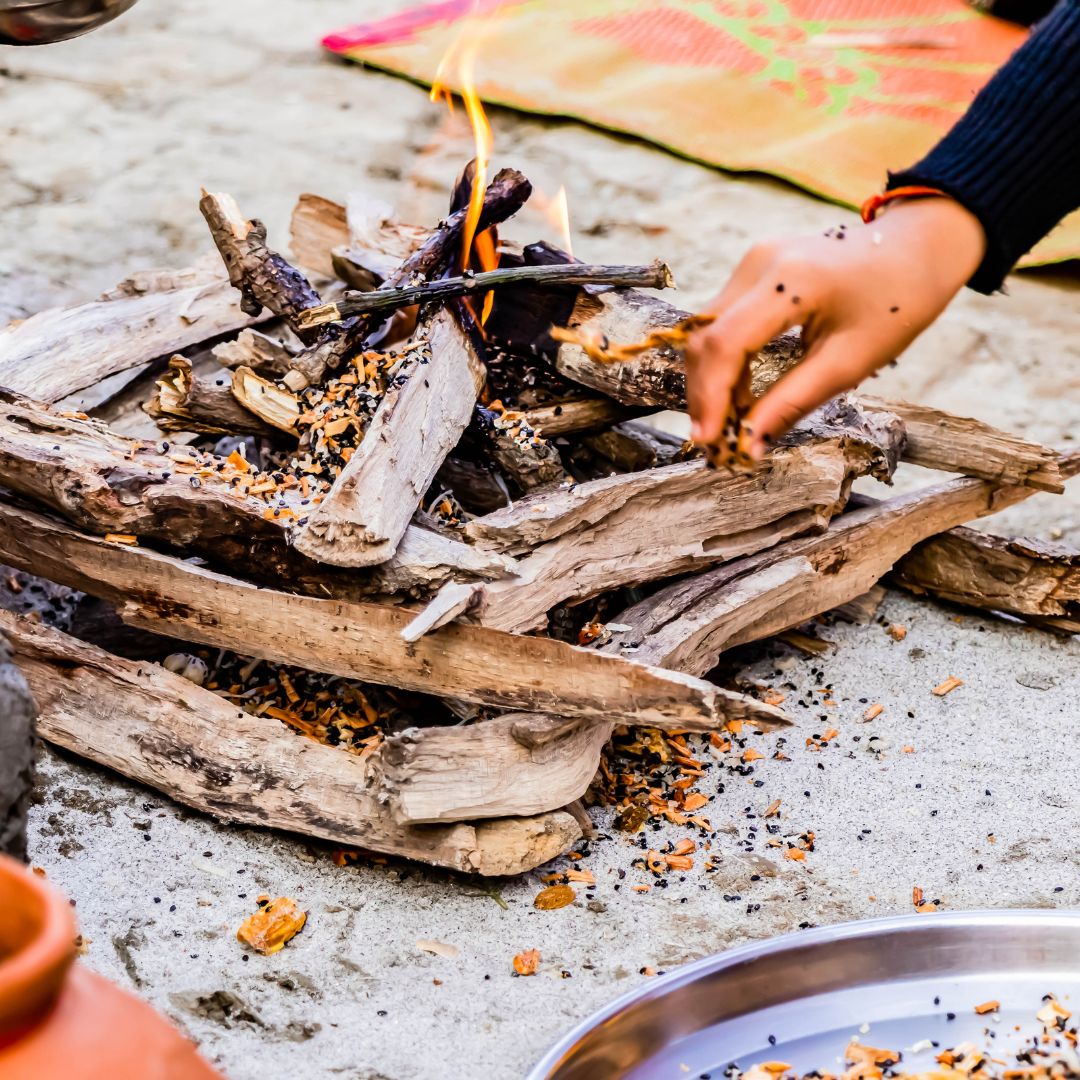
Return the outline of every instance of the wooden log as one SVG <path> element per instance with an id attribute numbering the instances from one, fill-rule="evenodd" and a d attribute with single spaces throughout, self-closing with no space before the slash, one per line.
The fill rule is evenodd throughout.
<path id="1" fill-rule="evenodd" d="M 440 490 L 448 490 L 467 512 L 480 515 L 490 513 L 507 505 L 511 500 L 507 485 L 496 470 L 470 458 L 451 455 L 444 462 L 437 473 L 434 487 Z"/>
<path id="2" fill-rule="evenodd" d="M 314 340 L 309 327 L 299 319 L 302 312 L 321 304 L 321 298 L 306 277 L 266 244 L 266 228 L 260 221 L 246 219 L 232 196 L 224 193 L 210 193 L 203 189 L 199 207 L 225 265 L 232 285 L 241 293 L 240 307 L 249 315 L 257 317 L 265 307 L 277 316 L 285 318 L 303 340 Z"/>
<path id="3" fill-rule="evenodd" d="M 292 212 L 290 223 L 290 255 L 302 267 L 323 279 L 332 279 L 336 276 L 332 261 L 332 249 L 349 242 L 349 233 L 345 206 L 321 196 L 305 192 L 299 198 Z"/>
<path id="4" fill-rule="evenodd" d="M 680 491 L 708 493 L 716 506 L 702 509 L 707 519 L 705 528 L 735 533 L 760 526 L 793 510 L 832 503 L 845 494 L 846 470 L 889 478 L 903 440 L 902 425 L 883 416 L 873 420 L 839 400 L 813 415 L 781 441 L 756 475 L 729 475 L 708 469 L 704 462 L 694 461 L 624 476 L 609 477 L 567 490 L 538 494 L 468 523 L 464 533 L 476 542 L 513 554 L 521 554 L 579 528 L 603 521 L 640 499 L 647 507 Z M 800 502 L 799 487 L 810 484 Z M 668 522 L 682 519 L 665 514 Z"/>
<path id="5" fill-rule="evenodd" d="M 570 481 L 557 449 L 546 439 L 527 424 L 523 414 L 510 412 L 500 413 L 478 406 L 470 432 L 475 442 L 484 447 L 512 488 L 516 496 Z"/>
<path id="6" fill-rule="evenodd" d="M 145 410 L 163 432 L 183 431 L 221 435 L 252 435 L 268 438 L 276 437 L 276 433 L 261 416 L 244 407 L 233 393 L 232 380 L 228 373 L 221 371 L 215 375 L 196 373 L 187 357 L 176 355 L 170 359 L 168 369 L 158 379 L 154 394 L 145 405 Z"/>
<path id="7" fill-rule="evenodd" d="M 289 546 L 282 520 L 266 515 L 266 504 L 254 497 L 239 497 L 227 481 L 215 481 L 216 469 L 202 479 L 155 445 L 120 437 L 92 421 L 57 414 L 36 403 L 0 390 L 0 484 L 23 497 L 53 509 L 83 529 L 100 534 L 127 534 L 212 560 L 213 565 L 231 567 L 248 576 L 288 582 L 289 587 L 323 596 L 354 597 L 376 592 L 429 592 L 452 579 L 495 578 L 511 573 L 512 562 L 498 553 L 484 551 L 426 528 L 410 525 L 396 557 L 363 576 L 342 573 L 309 560 Z M 296 511 L 303 512 L 296 490 L 283 495 Z"/>
<path id="8" fill-rule="evenodd" d="M 469 873 L 497 876 L 524 872 L 565 852 L 582 834 L 572 815 L 559 812 L 487 823 L 415 828 L 398 826 L 369 789 L 368 766 L 350 753 L 300 737 L 280 723 L 239 710 L 216 695 L 153 663 L 124 660 L 71 637 L 0 611 L 0 626 L 8 635 L 41 707 L 40 732 L 47 741 L 159 790 L 176 801 L 229 822 L 278 829 L 409 858 Z"/>
<path id="9" fill-rule="evenodd" d="M 388 798 L 388 808 L 397 822 L 417 824 L 467 820 L 492 816 L 491 808 L 514 807 L 513 813 L 529 814 L 565 805 L 582 796 L 594 778 L 602 749 L 610 737 L 613 723 L 603 720 L 570 720 L 554 716 L 510 713 L 465 727 L 410 729 L 387 739 L 374 766 L 380 789 Z"/>
<path id="10" fill-rule="evenodd" d="M 242 331 L 235 340 L 221 343 L 213 347 L 212 353 L 222 366 L 230 369 L 247 368 L 264 378 L 279 379 L 288 374 L 291 369 L 291 362 L 295 352 L 282 342 L 250 328 Z"/>
<path id="11" fill-rule="evenodd" d="M 230 394 L 240 408 L 256 418 L 264 424 L 297 437 L 297 422 L 303 410 L 300 399 L 294 394 L 282 388 L 273 381 L 264 378 L 248 367 L 240 366 L 233 372 L 228 382 Z"/>
<path id="12" fill-rule="evenodd" d="M 635 409 L 603 397 L 572 398 L 525 410 L 525 420 L 535 430 L 546 438 L 554 438 L 559 436 L 603 429 L 611 425 L 647 413 L 648 409 Z"/>
<path id="13" fill-rule="evenodd" d="M 836 444 L 807 449 L 798 447 L 773 457 L 766 472 L 748 478 L 744 486 L 735 477 L 720 477 L 699 460 L 580 484 L 577 490 L 587 489 L 579 506 L 551 518 L 544 504 L 529 502 L 536 510 L 535 521 L 520 521 L 520 530 L 531 536 L 584 516 L 589 527 L 568 530 L 519 559 L 515 576 L 485 585 L 471 618 L 483 625 L 521 634 L 545 626 L 548 610 L 569 599 L 583 599 L 619 586 L 640 584 L 755 552 L 794 536 L 822 531 L 845 503 L 847 486 L 856 474 Z M 566 501 L 561 488 L 548 496 L 553 501 Z"/>
<path id="14" fill-rule="evenodd" d="M 903 459 L 926 468 L 969 475 L 1001 484 L 1021 484 L 1060 494 L 1064 489 L 1056 452 L 1046 447 L 999 430 L 979 420 L 955 415 L 926 406 L 859 395 L 861 406 L 869 411 L 882 410 L 901 417 L 908 433 Z"/>
<path id="15" fill-rule="evenodd" d="M 919 545 L 897 563 L 888 580 L 918 595 L 927 595 L 966 607 L 1004 612 L 1026 619 L 1049 620 L 1049 626 L 1072 633 L 1080 633 L 1080 551 L 1070 546 L 1026 538 L 1010 539 L 958 526 Z"/>
<path id="16" fill-rule="evenodd" d="M 49 309 L 0 331 L 0 385 L 41 401 L 54 402 L 115 374 L 258 321 L 240 309 L 236 292 L 222 273 L 195 267 L 184 270 L 147 272 L 132 277 L 101 299 L 73 307 Z"/>
<path id="17" fill-rule="evenodd" d="M 618 472 L 633 472 L 699 456 L 701 451 L 678 437 L 634 421 L 629 421 L 612 426 L 604 431 L 582 437 L 581 443 Z"/>
<path id="18" fill-rule="evenodd" d="M 542 637 L 521 637 L 455 622 L 409 645 L 400 634 L 417 612 L 399 606 L 325 599 L 275 592 L 142 547 L 111 544 L 27 510 L 0 503 L 0 558 L 19 569 L 35 568 L 46 577 L 113 602 L 124 621 L 151 631 L 220 648 L 232 648 L 241 641 L 246 654 L 283 663 L 505 709 L 602 718 L 671 729 L 712 730 L 728 718 L 741 718 L 768 728 L 790 722 L 783 712 L 753 699 L 676 673 L 665 672 Z"/>
<path id="19" fill-rule="evenodd" d="M 314 559 L 340 566 L 368 566 L 387 561 L 394 553 L 416 509 L 443 462 L 469 423 L 485 373 L 472 344 L 446 310 L 436 313 L 428 330 L 428 349 L 414 350 L 401 374 L 406 381 L 387 390 L 364 437 L 329 493 L 292 537 L 297 550 Z"/>
<path id="20" fill-rule="evenodd" d="M 581 264 L 538 266 L 511 266 L 418 284 L 346 294 L 343 298 L 308 309 L 298 317 L 298 326 L 307 330 L 358 315 L 384 315 L 414 304 L 440 303 L 460 297 L 479 297 L 491 291 L 514 286 L 525 286 L 538 289 L 571 285 L 603 285 L 660 289 L 673 287 L 673 277 L 667 264 L 657 261 L 648 266 L 610 266 Z"/>
<path id="21" fill-rule="evenodd" d="M 698 674 L 711 670 L 721 652 L 736 645 L 772 636 L 867 592 L 916 544 L 965 522 L 995 512 L 1030 496 L 1036 490 L 1024 485 L 998 486 L 971 477 L 923 489 L 846 513 L 835 519 L 824 535 L 795 540 L 670 585 L 618 615 L 614 621 L 631 629 L 616 632 L 600 650 L 613 655 L 629 653 L 645 662 Z"/>

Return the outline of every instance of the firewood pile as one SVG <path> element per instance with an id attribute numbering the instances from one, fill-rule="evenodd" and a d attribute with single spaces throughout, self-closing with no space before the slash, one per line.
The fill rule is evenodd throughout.
<path id="1" fill-rule="evenodd" d="M 838 399 L 800 425 L 753 471 L 727 469 L 647 421 L 656 411 L 685 409 L 680 342 L 690 316 L 656 295 L 672 283 L 666 266 L 588 267 L 548 244 L 500 244 L 496 229 L 529 198 L 529 181 L 510 169 L 496 175 L 470 214 L 471 170 L 455 184 L 449 216 L 431 230 L 399 222 L 387 206 L 357 196 L 346 207 L 306 194 L 294 210 L 289 263 L 227 195 L 204 194 L 200 206 L 219 254 L 180 272 L 140 272 L 94 303 L 42 312 L 0 333 L 0 561 L 87 594 L 66 630 L 0 611 L 0 623 L 40 704 L 42 737 L 216 816 L 486 875 L 520 873 L 567 851 L 589 827 L 582 805 L 615 726 L 700 733 L 736 720 L 772 729 L 791 722 L 779 708 L 742 689 L 708 680 L 724 650 L 791 630 L 862 597 L 886 576 L 917 592 L 1010 613 L 1059 630 L 1080 631 L 1080 555 L 957 527 L 1041 491 L 1059 491 L 1080 460 L 937 409 L 861 396 Z M 857 477 L 890 478 L 901 460 L 959 476 L 879 503 L 850 495 Z M 785 335 L 757 357 L 756 393 L 799 360 L 799 336 Z M 498 269 L 475 270 L 479 247 L 499 253 Z"/>

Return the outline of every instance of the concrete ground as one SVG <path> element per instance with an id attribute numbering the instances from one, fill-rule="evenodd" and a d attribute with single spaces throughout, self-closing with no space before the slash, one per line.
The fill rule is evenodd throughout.
<path id="1" fill-rule="evenodd" d="M 1072 757 L 1080 691 L 1079 643 L 890 594 L 881 614 L 909 629 L 900 643 L 878 626 L 832 628 L 835 652 L 812 661 L 773 646 L 748 657 L 749 673 L 770 685 L 790 680 L 789 705 L 810 690 L 823 666 L 837 706 L 796 711 L 785 762 L 765 760 L 749 780 L 730 777 L 707 811 L 719 831 L 713 875 L 696 869 L 664 890 L 630 891 L 644 879 L 625 836 L 594 844 L 582 863 L 596 874 L 595 898 L 552 913 L 532 908 L 540 877 L 481 883 L 402 864 L 340 869 L 323 849 L 281 835 L 223 828 L 141 788 L 65 756 L 46 752 L 31 837 L 31 859 L 76 901 L 90 966 L 146 998 L 184 1028 L 231 1080 L 286 1076 L 395 1080 L 518 1076 L 562 1031 L 647 976 L 742 941 L 838 921 L 910 911 L 914 885 L 948 909 L 1080 904 L 1079 808 Z M 61 47 L 0 52 L 3 140 L 0 146 L 0 318 L 94 295 L 137 267 L 184 264 L 207 248 L 195 203 L 200 185 L 230 191 L 282 242 L 291 202 L 304 189 L 342 198 L 351 188 L 369 188 L 420 221 L 439 216 L 448 184 L 469 152 L 469 136 L 408 83 L 323 58 L 315 45 L 321 32 L 402 6 L 368 0 L 147 0 L 113 28 Z M 497 162 L 519 166 L 549 193 L 567 184 L 578 253 L 596 261 L 667 258 L 680 280 L 684 307 L 706 299 L 753 238 L 834 224 L 846 214 L 767 179 L 726 176 L 582 126 L 495 113 Z M 1054 274 L 1014 278 L 1006 297 L 964 296 L 875 388 L 973 415 L 1061 446 L 1080 428 L 1080 311 L 1075 284 Z M 295 896 L 311 914 L 307 929 L 280 954 L 247 957 L 233 935 L 260 892 Z M 1075 487 L 1067 497 L 1037 496 L 994 524 L 1000 529 L 1080 542 L 1080 507 Z M 747 831 L 746 807 L 759 811 L 780 797 L 784 833 L 815 832 L 817 849 L 801 864 L 780 861 Z M 544 956 L 537 978 L 512 978 L 511 957 L 533 946 Z M 803 750 L 805 737 L 822 729 L 821 714 L 841 733 L 820 755 Z M 548 229 L 541 215 L 523 212 L 514 231 L 529 240 Z M 421 939 L 457 946 L 453 958 L 419 951 Z M 951 674 L 965 685 L 939 700 L 929 690 Z M 871 724 L 860 723 L 864 700 L 886 706 Z M 903 484 L 928 480 L 910 469 Z"/>

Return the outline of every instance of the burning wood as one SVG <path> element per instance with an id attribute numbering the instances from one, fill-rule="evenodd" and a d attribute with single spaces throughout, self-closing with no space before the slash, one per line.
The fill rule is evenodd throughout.
<path id="1" fill-rule="evenodd" d="M 119 652 L 141 634 L 137 663 L 43 627 L 2 619 L 42 706 L 44 736 L 206 811 L 480 873 L 518 873 L 557 855 L 582 835 L 579 806 L 615 724 L 686 732 L 746 721 L 767 729 L 788 723 L 779 707 L 704 680 L 722 649 L 782 631 L 867 595 L 890 570 L 908 587 L 1070 628 L 1078 626 L 1077 556 L 953 528 L 1041 489 L 1057 491 L 1076 462 L 983 424 L 910 404 L 842 398 L 799 425 L 751 475 L 723 474 L 645 419 L 652 409 L 684 407 L 683 344 L 698 318 L 628 286 L 671 284 L 666 266 L 594 268 L 547 244 L 505 245 L 494 230 L 529 198 L 529 181 L 505 169 L 484 186 L 484 158 L 458 179 L 448 218 L 431 230 L 398 222 L 388 207 L 357 197 L 346 207 L 304 195 L 292 218 L 293 267 L 226 195 L 205 194 L 200 205 L 225 268 L 144 277 L 95 304 L 34 317 L 0 337 L 0 402 L 0 559 L 103 599 L 130 629 L 109 638 Z M 873 506 L 849 500 L 852 481 L 867 474 L 888 481 L 900 458 L 966 477 Z M 46 404 L 133 368 L 143 369 L 118 396 L 100 388 L 96 419 Z M 755 368 L 756 393 L 801 358 L 799 337 L 787 334 L 762 351 Z M 153 440 L 138 429 L 137 403 L 157 422 Z"/>

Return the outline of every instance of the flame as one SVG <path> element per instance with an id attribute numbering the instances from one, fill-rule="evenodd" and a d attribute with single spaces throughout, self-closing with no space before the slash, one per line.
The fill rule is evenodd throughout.
<path id="1" fill-rule="evenodd" d="M 483 205 L 493 144 L 492 130 L 476 87 L 475 72 L 476 57 L 486 34 L 482 28 L 470 34 L 467 23 L 458 38 L 451 44 L 440 61 L 431 87 L 430 98 L 433 102 L 444 101 L 453 114 L 453 94 L 445 80 L 445 72 L 453 68 L 474 139 L 474 175 L 462 234 L 461 263 L 463 269 L 491 270 L 498 266 L 499 258 L 491 230 L 477 232 Z M 488 292 L 478 322 L 483 325 L 489 316 L 494 300 L 494 292 Z"/>
<path id="2" fill-rule="evenodd" d="M 564 185 L 560 185 L 558 191 L 546 211 L 546 215 L 553 227 L 557 229 L 561 247 L 565 250 L 568 255 L 573 255 L 573 251 L 566 190 Z"/>

